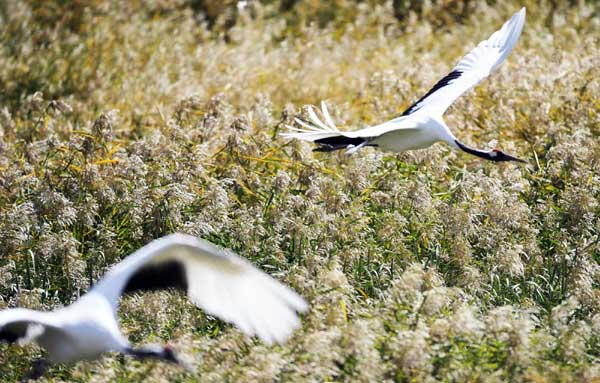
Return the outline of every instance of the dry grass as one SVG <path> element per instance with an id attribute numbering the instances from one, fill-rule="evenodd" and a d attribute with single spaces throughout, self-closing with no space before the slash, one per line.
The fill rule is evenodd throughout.
<path id="1" fill-rule="evenodd" d="M 229 247 L 301 292 L 313 305 L 300 331 L 283 347 L 268 347 L 205 315 L 176 294 L 162 293 L 126 298 L 121 309 L 121 324 L 134 342 L 171 342 L 196 369 L 195 375 L 161 363 L 142 363 L 110 354 L 99 361 L 52 367 L 46 381 L 102 382 L 165 381 L 191 382 L 352 381 L 563 382 L 600 380 L 600 249 L 599 245 L 600 135 L 600 10 L 593 2 L 566 6 L 526 1 L 528 18 L 521 40 L 504 66 L 450 109 L 446 120 L 460 138 L 479 147 L 495 144 L 530 161 L 528 166 L 486 163 L 440 144 L 426 150 L 396 155 L 365 149 L 355 156 L 315 154 L 308 143 L 284 141 L 276 135 L 307 104 L 325 99 L 339 125 L 356 128 L 395 116 L 446 73 L 463 53 L 497 29 L 520 5 L 505 3 L 431 1 L 431 5 L 396 21 L 391 3 L 301 2 L 286 12 L 275 2 L 251 3 L 228 31 L 225 18 L 217 18 L 211 30 L 191 1 L 92 2 L 89 6 L 8 0 L 0 4 L 0 305 L 47 309 L 71 302 L 110 266 L 151 239 L 173 231 L 184 231 Z M 36 347 L 0 346 L 2 382 L 16 381 L 40 352 Z"/>

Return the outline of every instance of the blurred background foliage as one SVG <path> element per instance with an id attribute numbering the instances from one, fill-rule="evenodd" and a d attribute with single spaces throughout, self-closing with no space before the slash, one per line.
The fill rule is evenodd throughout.
<path id="1" fill-rule="evenodd" d="M 169 23 L 160 32 L 167 34 L 180 33 L 178 21 L 192 19 L 196 25 L 188 29 L 191 40 L 187 43 L 198 44 L 213 39 L 223 39 L 230 43 L 230 30 L 237 24 L 248 22 L 248 18 L 270 23 L 283 23 L 283 27 L 267 32 L 275 42 L 292 37 L 306 37 L 307 26 L 327 27 L 334 36 L 342 36 L 360 17 L 364 18 L 371 9 L 386 8 L 387 17 L 367 17 L 360 33 L 375 32 L 381 28 L 393 30 L 398 34 L 409 31 L 412 25 L 426 21 L 437 31 L 451 30 L 458 23 L 464 23 L 481 9 L 481 1 L 453 0 L 413 1 L 409 0 L 379 1 L 372 0 L 362 1 L 335 0 L 331 1 L 305 0 L 258 1 L 160 0 L 142 0 L 127 2 L 97 1 L 34 1 L 24 0 L 18 4 L 12 1 L 5 1 L 0 4 L 2 27 L 3 56 L 11 59 L 3 65 L 0 82 L 3 91 L 0 98 L 3 104 L 19 106 L 25 95 L 41 90 L 50 99 L 76 94 L 80 97 L 89 95 L 101 80 L 119 83 L 121 70 L 130 70 L 115 56 L 131 48 L 126 41 L 129 31 L 120 24 L 132 18 L 151 27 L 164 19 Z M 524 1 L 530 17 L 543 20 L 549 29 L 566 9 L 575 7 L 583 1 L 553 1 Z M 139 46 L 149 55 L 159 46 L 161 35 L 149 35 L 144 38 L 147 47 Z M 21 18 L 18 9 L 26 6 L 30 12 L 26 18 Z M 486 4 L 490 7 L 496 6 L 496 1 L 486 0 Z M 597 10 L 587 16 L 591 19 L 596 18 Z M 104 73 L 112 67 L 115 73 Z M 239 16 L 243 8 L 244 18 Z"/>

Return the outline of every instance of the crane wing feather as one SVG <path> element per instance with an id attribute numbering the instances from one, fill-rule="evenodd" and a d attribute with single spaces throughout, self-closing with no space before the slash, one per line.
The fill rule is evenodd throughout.
<path id="1" fill-rule="evenodd" d="M 251 336 L 256 335 L 268 344 L 284 341 L 300 323 L 295 312 L 305 312 L 308 307 L 305 301 L 296 293 L 230 251 L 218 247 L 205 240 L 182 234 L 173 234 L 151 242 L 118 264 L 94 287 L 94 291 L 101 293 L 107 297 L 116 309 L 121 295 L 124 293 L 173 287 L 185 290 L 193 303 L 210 314 L 236 325 L 245 333 Z"/>
<path id="2" fill-rule="evenodd" d="M 15 342 L 26 343 L 35 339 L 46 331 L 52 331 L 63 332 L 57 319 L 47 313 L 21 308 L 14 308 L 0 311 L 0 341 L 5 341 L 11 343 Z"/>
<path id="3" fill-rule="evenodd" d="M 472 88 L 485 78 L 504 61 L 515 45 L 519 38 L 524 25 L 526 12 L 524 7 L 516 13 L 503 25 L 501 29 L 492 34 L 489 39 L 483 41 L 461 59 L 450 73 L 435 84 L 433 88 L 420 99 L 401 114 L 405 116 L 421 111 L 427 113 L 441 116 L 452 103 L 465 92 Z"/>

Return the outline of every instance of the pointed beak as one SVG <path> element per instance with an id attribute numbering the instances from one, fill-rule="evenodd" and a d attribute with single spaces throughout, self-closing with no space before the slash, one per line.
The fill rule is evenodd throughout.
<path id="1" fill-rule="evenodd" d="M 504 158 L 501 160 L 506 161 L 511 161 L 523 163 L 527 163 L 528 162 L 524 160 L 514 156 L 510 155 L 504 153 Z"/>
<path id="2" fill-rule="evenodd" d="M 181 364 L 181 362 L 177 356 L 174 350 L 171 346 L 165 346 L 163 349 L 162 355 L 161 356 L 163 360 L 173 363 L 177 364 Z"/>
<path id="3" fill-rule="evenodd" d="M 185 361 L 179 358 L 171 346 L 167 346 L 164 348 L 163 359 L 169 362 L 174 363 L 184 368 L 187 372 L 192 373 L 196 370 L 191 365 Z"/>
<path id="4" fill-rule="evenodd" d="M 196 372 L 196 369 L 190 364 L 186 362 L 180 361 L 179 365 L 185 369 L 187 373 L 191 373 L 191 374 Z"/>

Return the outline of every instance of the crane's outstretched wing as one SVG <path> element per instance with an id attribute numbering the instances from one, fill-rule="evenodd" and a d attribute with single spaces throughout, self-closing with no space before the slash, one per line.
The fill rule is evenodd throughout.
<path id="1" fill-rule="evenodd" d="M 64 336 L 66 336 L 60 327 L 60 325 L 54 317 L 45 313 L 22 308 L 4 310 L 0 312 L 0 341 L 5 341 L 10 343 L 17 342 L 26 343 L 35 339 L 48 331 L 59 332 Z"/>
<path id="2" fill-rule="evenodd" d="M 245 334 L 255 335 L 268 344 L 275 342 L 282 343 L 300 323 L 296 313 L 306 311 L 309 307 L 299 295 L 230 251 L 222 249 L 206 241 L 192 236 L 180 234 L 173 234 L 151 242 L 111 269 L 107 275 L 92 290 L 104 294 L 116 307 L 122 293 L 169 288 L 177 288 L 185 290 L 193 303 L 210 314 L 237 325 Z"/>
<path id="3" fill-rule="evenodd" d="M 433 86 L 425 95 L 401 114 L 405 117 L 418 111 L 441 116 L 456 99 L 484 79 L 497 67 L 501 64 L 512 50 L 519 38 L 524 24 L 526 11 L 523 7 L 497 31 L 462 58 L 450 73 Z"/>

